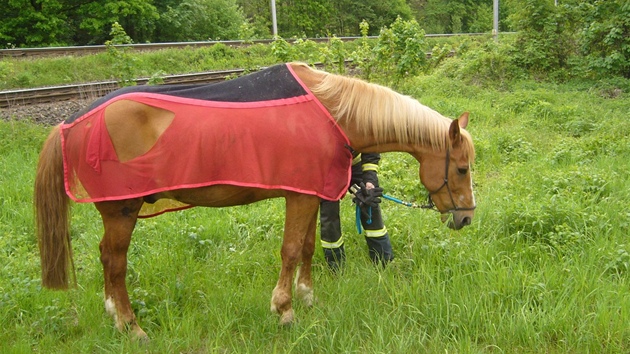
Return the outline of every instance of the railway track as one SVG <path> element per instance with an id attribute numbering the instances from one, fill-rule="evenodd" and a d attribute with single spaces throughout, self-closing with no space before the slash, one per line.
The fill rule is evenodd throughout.
<path id="1" fill-rule="evenodd" d="M 115 90 L 120 87 L 117 81 L 102 82 L 59 86 L 39 88 L 4 91 L 0 91 L 0 108 L 6 108 L 14 106 L 22 106 L 43 103 L 48 103 L 78 99 L 95 99 Z M 229 70 L 206 72 L 190 74 L 174 75 L 163 77 L 164 84 L 180 84 L 213 83 L 223 81 L 229 78 L 243 74 L 245 69 L 232 69 Z M 145 85 L 150 79 L 136 79 L 138 85 Z"/>
<path id="2" fill-rule="evenodd" d="M 95 99 L 115 90 L 121 86 L 115 81 L 101 82 L 16 90 L 0 91 L 0 109 L 17 106 L 23 106 L 44 103 L 49 103 L 79 99 Z M 76 55 L 91 54 L 107 50 L 103 44 L 94 46 L 33 48 L 0 49 L 0 58 L 7 57 L 20 58 L 57 55 Z M 223 81 L 231 77 L 238 76 L 244 73 L 245 69 L 233 69 L 229 70 L 167 76 L 162 78 L 165 84 L 178 84 L 211 83 Z M 118 47 L 130 47 L 141 50 L 158 50 L 167 48 L 211 46 L 219 43 L 232 46 L 243 46 L 261 43 L 265 45 L 274 41 L 270 40 L 238 41 L 215 41 L 193 42 L 122 45 Z M 440 37 L 485 35 L 485 33 L 472 33 L 468 34 L 427 34 L 426 37 Z M 146 84 L 150 79 L 137 79 L 136 84 L 141 85 Z M 344 41 L 356 40 L 361 37 L 339 37 Z M 331 40 L 328 38 L 309 39 L 318 42 L 325 42 Z M 431 57 L 431 53 L 427 53 L 427 57 Z"/>
<path id="3" fill-rule="evenodd" d="M 23 106 L 44 103 L 49 103 L 79 99 L 86 99 L 93 100 L 103 96 L 121 87 L 117 81 L 107 81 L 101 82 L 37 88 L 0 91 L 0 109 L 18 106 Z M 227 70 L 165 76 L 162 79 L 164 84 L 191 84 L 214 83 L 238 76 L 244 73 L 246 69 L 231 69 Z M 143 85 L 148 83 L 149 79 L 145 78 L 135 79 L 136 85 Z M 346 60 L 346 66 L 351 66 L 351 60 Z M 427 58 L 431 58 L 432 52 L 426 53 Z M 319 63 L 314 65 L 320 68 L 324 65 Z"/>
<path id="4" fill-rule="evenodd" d="M 25 58 L 70 55 L 85 55 L 99 53 L 106 51 L 106 45 L 90 45 L 88 46 L 75 46 L 57 47 L 0 49 L 0 58 Z M 134 50 L 145 51 L 158 50 L 170 48 L 203 47 L 219 44 L 235 47 L 242 47 L 257 44 L 269 44 L 273 42 L 273 39 L 259 39 L 261 40 L 241 41 L 237 40 L 225 41 L 207 41 L 185 42 L 157 43 L 151 43 L 120 45 L 114 46 L 120 48 L 133 48 Z M 425 34 L 427 38 L 449 37 L 460 36 L 472 36 L 487 35 L 487 33 L 461 33 L 457 34 Z M 330 38 L 309 38 L 309 40 L 319 43 L 329 42 Z M 352 41 L 363 37 L 337 37 L 343 41 Z M 368 37 L 372 39 L 378 37 Z"/>
<path id="5" fill-rule="evenodd" d="M 83 99 L 94 100 L 120 88 L 119 82 L 115 81 L 100 82 L 36 88 L 0 91 L 0 109 L 19 106 L 24 106 L 45 103 L 51 103 L 79 99 Z M 241 68 L 225 70 L 186 74 L 172 75 L 162 77 L 163 84 L 205 84 L 221 82 L 243 74 L 247 71 Z M 136 85 L 144 85 L 148 83 L 148 78 L 135 79 Z M 345 65 L 349 68 L 352 64 L 351 60 L 346 60 Z M 316 62 L 315 67 L 321 68 L 325 65 Z"/>

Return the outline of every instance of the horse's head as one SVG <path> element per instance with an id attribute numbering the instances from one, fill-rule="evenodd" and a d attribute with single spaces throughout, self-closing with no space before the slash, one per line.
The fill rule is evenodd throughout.
<path id="1" fill-rule="evenodd" d="M 467 225 L 471 224 L 476 204 L 473 193 L 472 180 L 470 168 L 474 155 L 474 149 L 471 138 L 464 129 L 468 123 L 468 113 L 464 113 L 450 124 L 448 138 L 451 146 L 444 151 L 436 151 L 423 154 L 420 169 L 420 179 L 429 192 L 429 205 L 437 209 L 442 215 L 442 221 L 446 222 L 449 213 L 453 215 L 452 221 L 448 223 L 449 227 L 457 230 Z"/>

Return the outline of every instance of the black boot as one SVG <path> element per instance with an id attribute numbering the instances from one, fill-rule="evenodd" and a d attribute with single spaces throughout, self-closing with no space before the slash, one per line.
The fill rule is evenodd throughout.
<path id="1" fill-rule="evenodd" d="M 380 264 L 384 267 L 391 261 L 394 259 L 394 255 L 392 247 L 390 242 L 389 235 L 386 234 L 385 236 L 377 237 L 365 237 L 368 245 L 369 255 L 374 264 Z"/>
<path id="2" fill-rule="evenodd" d="M 344 247 L 342 244 L 339 248 L 323 248 L 325 258 L 330 270 L 335 273 L 336 273 L 342 268 L 345 263 L 345 257 L 346 259 Z"/>

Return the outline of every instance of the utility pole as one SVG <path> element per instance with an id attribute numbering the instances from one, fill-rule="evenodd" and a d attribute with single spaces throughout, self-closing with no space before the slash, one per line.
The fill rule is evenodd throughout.
<path id="1" fill-rule="evenodd" d="M 277 26 L 276 11 L 275 0 L 271 0 L 271 11 L 272 17 L 273 35 L 274 40 L 277 36 Z"/>
<path id="2" fill-rule="evenodd" d="M 499 0 L 493 0 L 493 29 L 492 33 L 495 41 L 498 41 L 499 23 Z"/>

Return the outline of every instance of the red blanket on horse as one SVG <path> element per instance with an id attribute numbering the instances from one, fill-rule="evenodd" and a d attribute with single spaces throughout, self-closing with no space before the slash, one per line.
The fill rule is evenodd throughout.
<path id="1" fill-rule="evenodd" d="M 84 113 L 77 114 L 61 125 L 66 187 L 67 194 L 76 202 L 93 202 L 143 197 L 163 191 L 223 184 L 270 189 L 281 189 L 314 195 L 329 200 L 339 200 L 348 188 L 352 156 L 347 147 L 348 139 L 321 104 L 285 64 L 237 79 L 214 85 L 133 87 L 119 90 L 96 102 Z M 110 104 L 120 100 L 130 100 L 174 112 L 174 118 L 149 151 L 128 161 L 119 161 L 105 122 L 105 110 Z"/>

